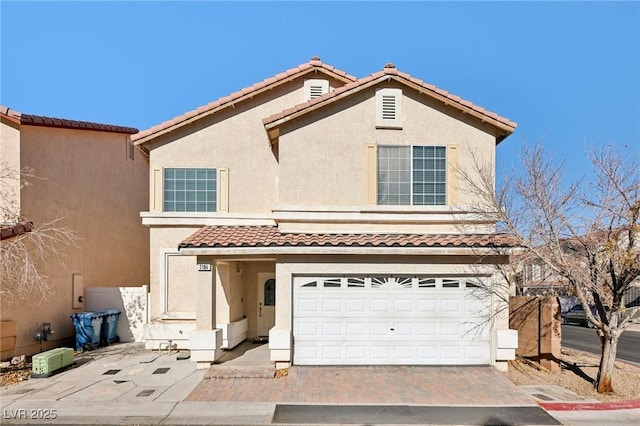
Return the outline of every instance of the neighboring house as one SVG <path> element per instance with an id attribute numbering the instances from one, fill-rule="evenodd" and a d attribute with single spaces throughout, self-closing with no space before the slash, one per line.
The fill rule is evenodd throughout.
<path id="1" fill-rule="evenodd" d="M 532 296 L 561 296 L 563 300 L 570 300 L 571 303 L 562 305 L 564 310 L 568 309 L 579 302 L 574 296 L 574 290 L 572 289 L 568 280 L 556 273 L 546 264 L 532 253 L 526 253 L 513 257 L 511 263 L 515 272 L 513 277 L 519 295 Z M 640 306 L 640 279 L 636 279 L 631 285 L 625 293 L 623 302 L 627 307 L 636 306 Z M 571 252 L 576 251 L 568 243 L 567 247 L 564 251 L 565 255 L 571 256 Z M 590 297 L 590 293 L 586 294 Z"/>
<path id="2" fill-rule="evenodd" d="M 63 263 L 58 262 L 57 253 L 48 253 L 46 263 L 35 265 L 45 277 L 51 293 L 44 299 L 39 291 L 29 292 L 17 300 L 2 299 L 0 314 L 3 324 L 12 324 L 8 329 L 16 330 L 15 348 L 8 349 L 3 345 L 2 358 L 23 354 L 30 355 L 55 346 L 69 345 L 76 333 L 70 315 L 85 310 L 84 287 L 140 286 L 149 282 L 149 229 L 140 223 L 139 212 L 145 209 L 148 201 L 148 158 L 131 144 L 129 135 L 138 131 L 133 128 L 24 114 L 0 106 L 0 169 L 14 173 L 14 178 L 2 180 L 3 195 L 0 199 L 0 226 L 2 233 L 0 244 L 9 244 L 27 236 L 22 233 L 59 219 L 55 226 L 72 230 L 77 238 L 76 243 L 63 249 L 60 254 Z M 42 346 L 33 336 L 43 323 L 50 323 L 53 333 Z M 17 173 L 28 168 L 35 177 L 26 179 Z M 8 285 L 4 277 L 0 277 L 3 287 Z"/>
<path id="3" fill-rule="evenodd" d="M 142 213 L 142 222 L 150 227 L 151 273 L 151 320 L 146 329 L 147 348 L 157 348 L 168 340 L 191 349 L 191 359 L 205 366 L 220 356 L 220 348 L 231 348 L 247 338 L 268 339 L 271 359 L 280 365 L 427 364 L 485 364 L 505 368 L 513 345 L 506 312 L 492 315 L 504 307 L 499 296 L 481 294 L 480 287 L 498 282 L 491 264 L 507 262 L 507 256 L 497 256 L 495 248 L 509 246 L 510 239 L 495 233 L 495 227 L 464 209 L 476 201 L 458 178 L 457 168 L 471 171 L 471 151 L 494 167 L 496 145 L 512 133 L 517 124 L 400 71 L 389 63 L 382 70 L 360 80 L 315 58 L 305 63 L 133 136 L 132 141 L 150 155 L 150 210 Z"/>

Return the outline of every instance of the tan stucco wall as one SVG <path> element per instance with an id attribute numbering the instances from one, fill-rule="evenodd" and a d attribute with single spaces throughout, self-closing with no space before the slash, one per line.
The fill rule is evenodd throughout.
<path id="1" fill-rule="evenodd" d="M 153 210 L 155 189 L 153 185 L 153 171 L 168 167 L 212 167 L 229 169 L 229 212 L 256 213 L 268 213 L 277 201 L 279 184 L 277 159 L 271 149 L 271 145 L 261 119 L 300 103 L 304 100 L 303 77 L 293 82 L 272 90 L 217 113 L 212 117 L 203 119 L 185 129 L 177 130 L 169 136 L 162 136 L 146 146 L 150 151 L 151 194 L 149 210 Z M 332 86 L 337 84 L 331 80 Z"/>
<path id="2" fill-rule="evenodd" d="M 458 145 L 460 167 L 469 169 L 471 165 L 471 150 L 477 150 L 478 155 L 494 164 L 495 137 L 487 126 L 472 123 L 469 118 L 405 87 L 403 91 L 403 129 L 376 129 L 375 124 L 375 88 L 364 90 L 343 103 L 338 103 L 321 110 L 315 118 L 302 118 L 290 124 L 282 126 L 279 142 L 280 164 L 279 203 L 283 205 L 310 205 L 359 206 L 366 204 L 365 191 L 365 145 L 373 143 L 380 145 Z M 461 191 L 458 202 L 463 206 L 473 201 L 469 194 Z M 392 85 L 375 87 L 397 87 Z"/>
<path id="3" fill-rule="evenodd" d="M 21 214 L 38 225 L 61 218 L 58 225 L 72 229 L 78 238 L 76 246 L 68 247 L 63 253 L 64 266 L 60 264 L 52 252 L 44 265 L 39 265 L 47 276 L 51 294 L 44 300 L 35 292 L 22 302 L 9 305 L 5 300 L 2 304 L 2 319 L 14 319 L 18 325 L 18 353 L 31 354 L 40 350 L 39 344 L 32 336 L 42 322 L 50 322 L 55 334 L 54 346 L 75 336 L 70 315 L 84 309 L 72 309 L 72 274 L 82 274 L 84 287 L 139 286 L 149 282 L 149 231 L 140 222 L 139 212 L 146 209 L 148 197 L 148 161 L 140 152 L 136 152 L 135 162 L 127 158 L 127 136 L 123 134 L 22 125 L 20 157 L 22 166 L 32 168 L 37 176 L 21 193 Z"/>
<path id="4" fill-rule="evenodd" d="M 151 271 L 149 279 L 151 297 L 149 309 L 151 322 L 160 320 L 179 312 L 184 314 L 191 313 L 192 315 L 182 315 L 176 318 L 194 320 L 195 316 L 196 297 L 194 289 L 197 281 L 197 260 L 195 256 L 180 256 L 178 249 L 179 243 L 193 233 L 200 227 L 154 227 L 150 229 L 150 265 Z M 169 282 L 168 297 L 166 305 L 170 310 L 165 309 L 165 287 L 166 279 L 165 274 L 168 274 Z M 167 257 L 169 261 L 169 268 L 165 267 Z"/>
<path id="5" fill-rule="evenodd" d="M 20 157 L 20 134 L 17 125 L 5 123 L 4 118 L 0 125 L 0 172 L 3 176 L 7 176 L 7 173 L 17 173 L 21 170 Z M 0 223 L 11 223 L 15 221 L 20 211 L 20 179 L 3 178 L 0 184 L 0 191 L 2 191 L 2 196 L 0 196 Z"/>

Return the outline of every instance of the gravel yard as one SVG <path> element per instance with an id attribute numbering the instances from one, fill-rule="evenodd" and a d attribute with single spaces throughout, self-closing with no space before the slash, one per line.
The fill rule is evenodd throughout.
<path id="1" fill-rule="evenodd" d="M 597 376 L 599 357 L 585 352 L 569 349 L 562 349 L 562 371 L 558 373 L 552 373 L 527 360 L 519 359 L 510 362 L 509 369 L 505 376 L 517 385 L 556 385 L 570 390 L 580 395 L 596 399 L 605 402 L 623 401 L 627 400 L 640 399 L 640 367 L 623 362 L 617 360 L 613 380 L 614 394 L 598 394 L 593 387 L 593 382 Z"/>

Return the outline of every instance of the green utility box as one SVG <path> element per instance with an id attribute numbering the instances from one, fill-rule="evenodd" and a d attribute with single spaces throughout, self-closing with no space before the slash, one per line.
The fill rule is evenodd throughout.
<path id="1" fill-rule="evenodd" d="M 53 374 L 55 371 L 73 364 L 74 360 L 74 356 L 73 349 L 69 348 L 57 348 L 32 356 L 32 377 L 47 377 Z"/>

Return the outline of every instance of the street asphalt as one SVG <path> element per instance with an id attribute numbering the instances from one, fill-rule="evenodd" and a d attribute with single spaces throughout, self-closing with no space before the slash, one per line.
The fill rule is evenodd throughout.
<path id="1" fill-rule="evenodd" d="M 293 404 L 285 402 L 184 401 L 203 378 L 206 370 L 197 370 L 194 362 L 180 359 L 174 354 L 145 351 L 140 344 L 120 344 L 78 357 L 76 366 L 49 378 L 31 379 L 3 390 L 0 396 L 1 424 L 229 424 L 237 425 L 294 424 L 450 424 L 553 425 L 557 424 L 586 425 L 601 424 L 640 425 L 640 400 L 621 405 L 591 404 L 587 402 L 559 404 L 538 404 L 533 400 L 526 406 L 513 406 L 513 402 L 505 400 L 503 406 L 426 405 L 408 404 L 381 405 L 353 404 L 347 400 L 338 404 Z"/>

